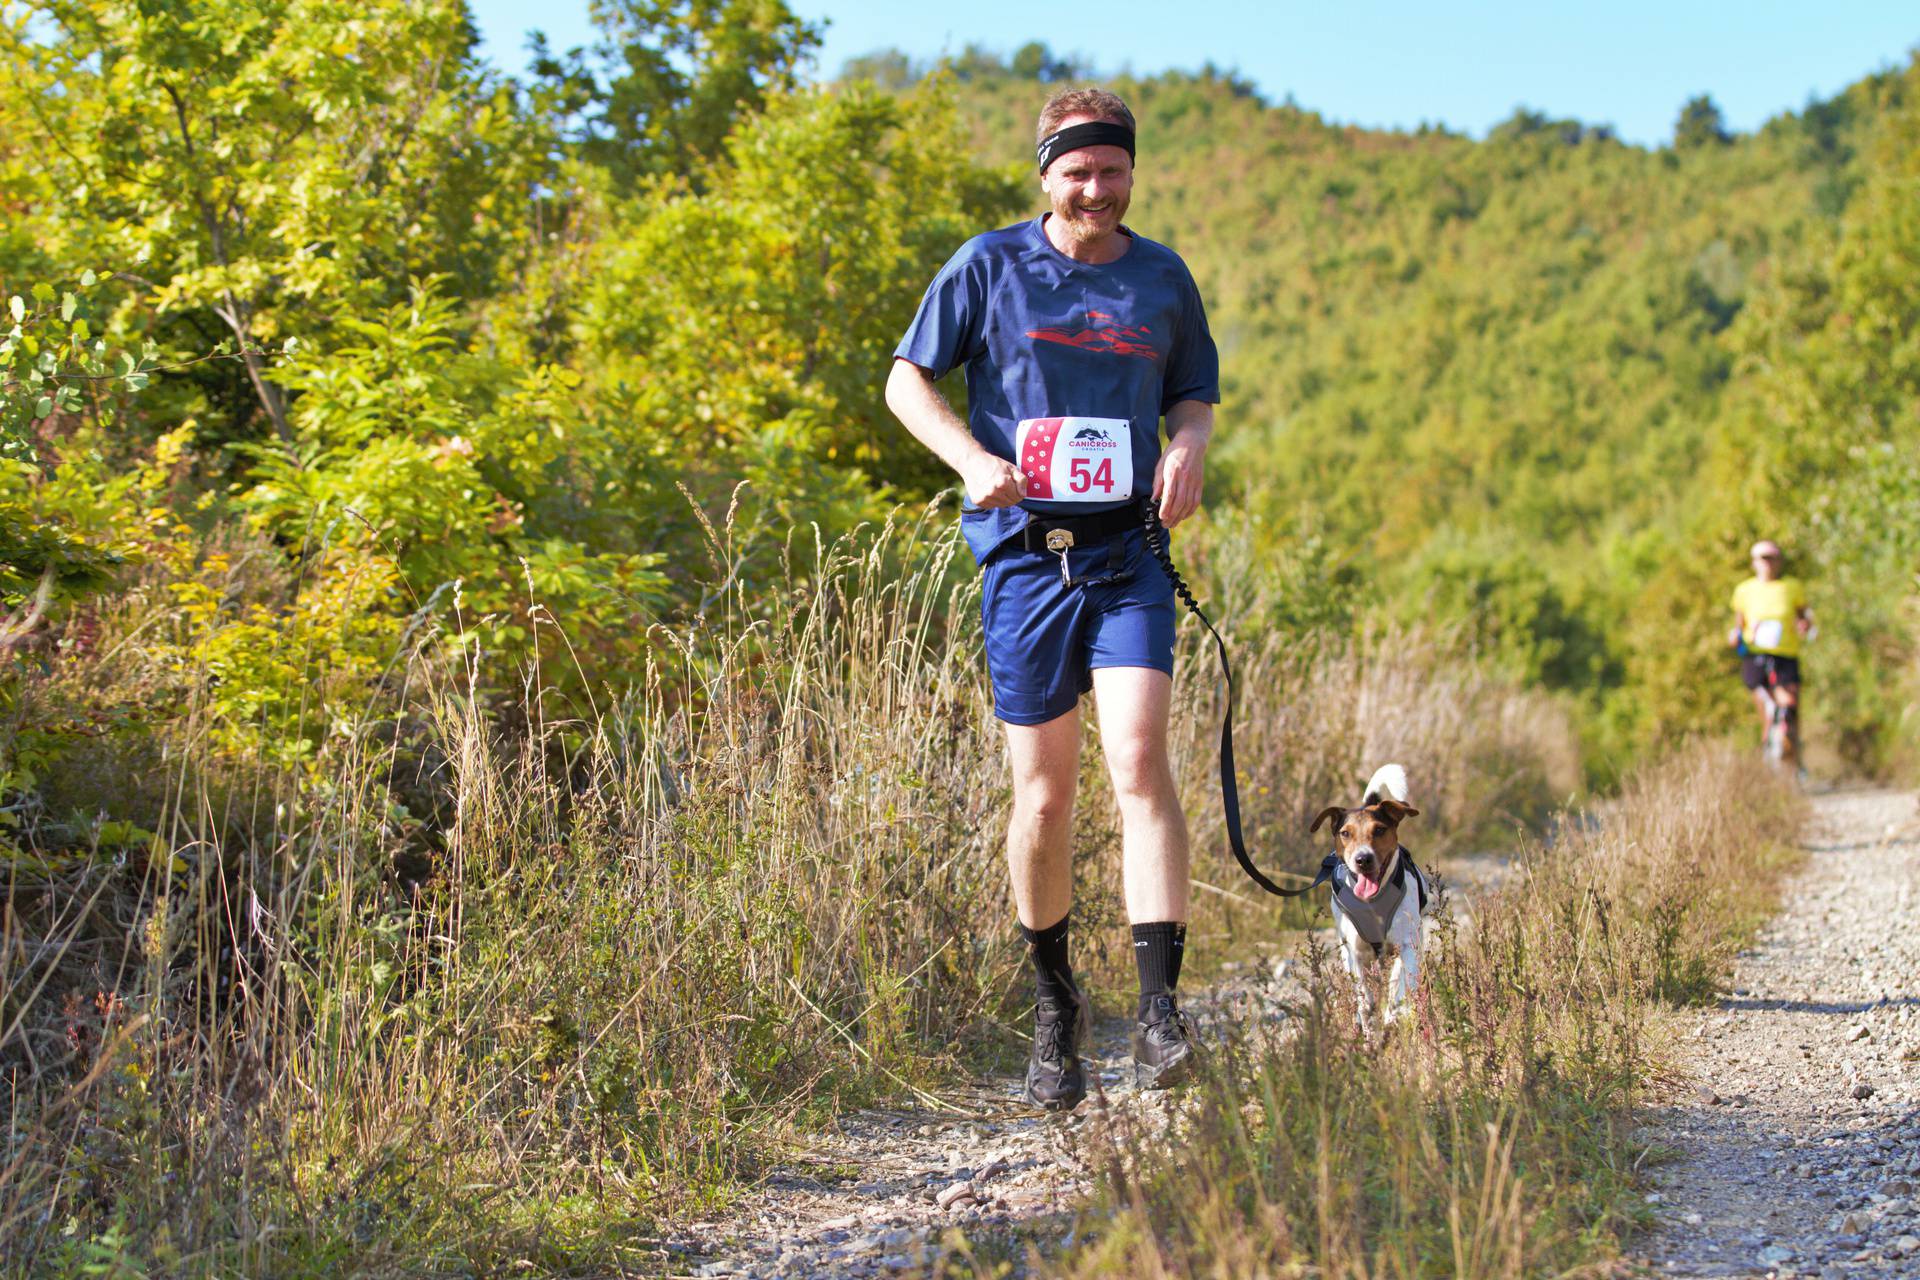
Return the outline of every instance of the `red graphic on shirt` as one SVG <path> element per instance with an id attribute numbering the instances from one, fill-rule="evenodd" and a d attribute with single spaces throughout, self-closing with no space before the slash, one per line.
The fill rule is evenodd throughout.
<path id="1" fill-rule="evenodd" d="M 1053 452 L 1065 419 L 1061 418 L 1035 419 L 1028 429 L 1020 465 L 1027 478 L 1027 499 L 1049 499 L 1053 497 L 1051 483 Z"/>
<path id="2" fill-rule="evenodd" d="M 1071 330 L 1064 327 L 1053 327 L 1027 331 L 1026 337 L 1063 344 L 1098 353 L 1153 359 L 1158 358 L 1159 353 L 1149 340 L 1151 333 L 1150 327 L 1095 327 L 1098 322 L 1116 320 L 1112 314 L 1090 310 L 1086 313 L 1089 326 Z"/>

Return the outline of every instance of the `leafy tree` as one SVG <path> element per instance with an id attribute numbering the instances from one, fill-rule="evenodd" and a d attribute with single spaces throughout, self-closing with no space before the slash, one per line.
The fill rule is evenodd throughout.
<path id="1" fill-rule="evenodd" d="M 251 482 L 236 503 L 255 526 L 304 557 L 332 563 L 345 551 L 392 578 L 396 604 L 410 609 L 459 582 L 468 610 L 499 619 L 488 641 L 512 657 L 532 638 L 531 611 L 537 606 L 561 618 L 580 649 L 605 656 L 628 651 L 638 616 L 661 603 L 665 584 L 658 551 L 582 541 L 553 511 L 594 502 L 594 479 L 607 469 L 607 446 L 590 438 L 575 399 L 579 377 L 554 365 L 506 366 L 459 344 L 456 305 L 430 280 L 415 283 L 408 299 L 369 319 L 342 319 L 328 348 L 305 353 L 283 377 L 300 394 L 294 403 L 294 442 L 249 445 Z"/>
<path id="2" fill-rule="evenodd" d="M 126 558 L 138 527 L 133 521 L 105 525 L 74 507 L 72 486 L 53 483 L 58 469 L 48 456 L 45 438 L 60 423 L 91 422 L 94 433 L 113 427 L 120 396 L 143 390 L 152 374 L 155 353 L 151 347 L 139 354 L 114 349 L 95 334 L 86 302 L 97 281 L 89 269 L 68 290 L 41 283 L 8 298 L 0 336 L 0 611 L 0 656 L 24 642 L 46 621 L 57 602 L 97 591 L 109 582 L 112 567 Z"/>
<path id="3" fill-rule="evenodd" d="M 977 42 L 969 42 L 958 54 L 942 59 L 940 66 L 959 81 L 978 81 L 991 82 L 999 80 L 1008 73 L 1008 65 L 1003 55 L 995 49 Z"/>
<path id="4" fill-rule="evenodd" d="M 1016 49 L 1008 68 L 1014 77 L 1044 82 L 1054 82 L 1072 79 L 1081 73 L 1080 65 L 1071 58 L 1056 58 L 1045 42 L 1031 41 Z"/>
<path id="5" fill-rule="evenodd" d="M 595 0 L 591 10 L 604 38 L 591 49 L 556 55 L 538 40 L 533 70 L 555 96 L 561 115 L 573 121 L 574 147 L 582 158 L 611 174 L 617 190 L 628 192 L 649 176 L 690 175 L 718 155 L 726 135 L 741 118 L 761 109 L 769 95 L 794 88 L 799 61 L 820 42 L 819 28 L 798 18 L 783 0 Z"/>
<path id="6" fill-rule="evenodd" d="M 838 79 L 843 82 L 870 81 L 884 88 L 895 90 L 904 89 L 921 79 L 924 73 L 909 55 L 896 48 L 887 48 L 851 58 L 844 63 Z"/>
<path id="7" fill-rule="evenodd" d="M 210 315 L 233 341 L 258 408 L 284 442 L 294 437 L 285 391 L 273 381 L 261 348 L 287 335 L 319 333 L 335 316 L 404 296 L 409 276 L 442 271 L 463 294 L 488 291 L 520 232 L 519 215 L 542 159 L 507 86 L 470 66 L 471 26 L 459 0 L 205 0 L 128 4 L 104 0 L 36 0 L 0 29 L 0 55 L 14 72 L 0 84 L 0 134 L 34 140 L 5 158 L 5 184 L 25 195 L 43 251 L 60 260 L 126 263 L 120 277 L 163 315 Z"/>
<path id="8" fill-rule="evenodd" d="M 798 473 L 775 480 L 763 497 L 791 517 L 805 518 L 797 495 L 832 492 L 853 475 L 913 491 L 943 487 L 950 479 L 894 423 L 878 395 L 890 355 L 932 273 L 962 241 L 1017 209 L 1019 185 L 1009 172 L 968 163 L 952 104 L 936 92 L 901 101 L 859 86 L 783 97 L 733 137 L 724 160 L 705 173 L 699 195 L 689 186 L 660 186 L 626 211 L 592 274 L 583 325 L 597 392 L 625 406 L 630 428 L 662 450 L 714 464 L 776 448 L 800 464 L 841 473 L 807 480 Z"/>
<path id="9" fill-rule="evenodd" d="M 1675 150 L 1685 151 L 1711 146 L 1724 146 L 1732 142 L 1732 135 L 1725 127 L 1723 114 L 1711 97 L 1703 94 L 1690 99 L 1683 107 L 1676 121 L 1673 140 Z"/>

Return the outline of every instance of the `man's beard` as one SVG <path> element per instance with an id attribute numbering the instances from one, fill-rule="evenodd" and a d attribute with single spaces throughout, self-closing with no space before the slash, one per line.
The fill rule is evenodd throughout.
<path id="1" fill-rule="evenodd" d="M 1088 217 L 1078 206 L 1072 207 L 1070 214 L 1059 218 L 1068 237 L 1080 243 L 1087 243 L 1101 238 L 1117 229 L 1125 212 L 1125 206 L 1117 202 L 1111 202 L 1101 211 L 1102 217 L 1110 213 L 1114 218 L 1110 228 Z"/>

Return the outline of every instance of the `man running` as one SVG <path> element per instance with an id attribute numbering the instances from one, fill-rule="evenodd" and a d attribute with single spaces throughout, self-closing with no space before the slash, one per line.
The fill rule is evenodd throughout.
<path id="1" fill-rule="evenodd" d="M 1764 743 L 1777 716 L 1782 723 L 1781 758 L 1792 762 L 1798 755 L 1797 713 L 1801 680 L 1798 659 L 1802 643 L 1812 628 L 1812 617 L 1801 581 L 1782 575 L 1783 555 L 1778 544 L 1768 539 L 1754 543 L 1750 553 L 1755 575 L 1738 584 L 1730 601 L 1737 620 L 1729 639 L 1742 656 L 1742 679 L 1761 717 Z"/>
<path id="2" fill-rule="evenodd" d="M 964 483 L 963 533 L 983 572 L 983 632 L 998 719 L 1004 722 L 1014 790 L 1007 853 L 1016 909 L 1036 978 L 1036 1025 L 1025 1091 L 1047 1110 L 1071 1110 L 1087 1091 L 1079 1051 L 1090 1011 L 1068 962 L 1072 816 L 1080 750 L 1079 697 L 1092 690 L 1122 824 L 1125 895 L 1140 983 L 1133 1051 L 1139 1083 L 1162 1088 L 1186 1076 L 1193 1051 L 1191 1032 L 1175 1001 L 1188 911 L 1188 835 L 1167 752 L 1175 612 L 1171 585 L 1144 545 L 1141 502 L 1151 496 L 1169 528 L 1197 510 L 1218 390 L 1218 361 L 1197 288 L 1179 256 L 1124 226 L 1134 175 L 1134 118 L 1123 100 L 1102 89 L 1055 94 L 1038 117 L 1037 160 L 1048 213 L 969 240 L 935 277 L 895 354 L 886 403 L 910 432 L 955 471 Z M 937 377 L 965 366 L 969 421 L 963 422 L 933 385 Z"/>

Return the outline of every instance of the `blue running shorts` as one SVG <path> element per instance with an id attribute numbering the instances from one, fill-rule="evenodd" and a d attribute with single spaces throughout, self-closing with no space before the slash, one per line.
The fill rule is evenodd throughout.
<path id="1" fill-rule="evenodd" d="M 1173 589 L 1159 563 L 1145 550 L 1144 531 L 1130 530 L 1068 552 L 1075 586 L 1063 583 L 1058 553 L 1027 550 L 1013 542 L 996 549 L 983 564 L 982 615 L 986 654 L 998 718 L 1010 724 L 1043 724 L 1069 712 L 1091 687 L 1094 667 L 1147 667 L 1172 675 L 1175 617 Z"/>

